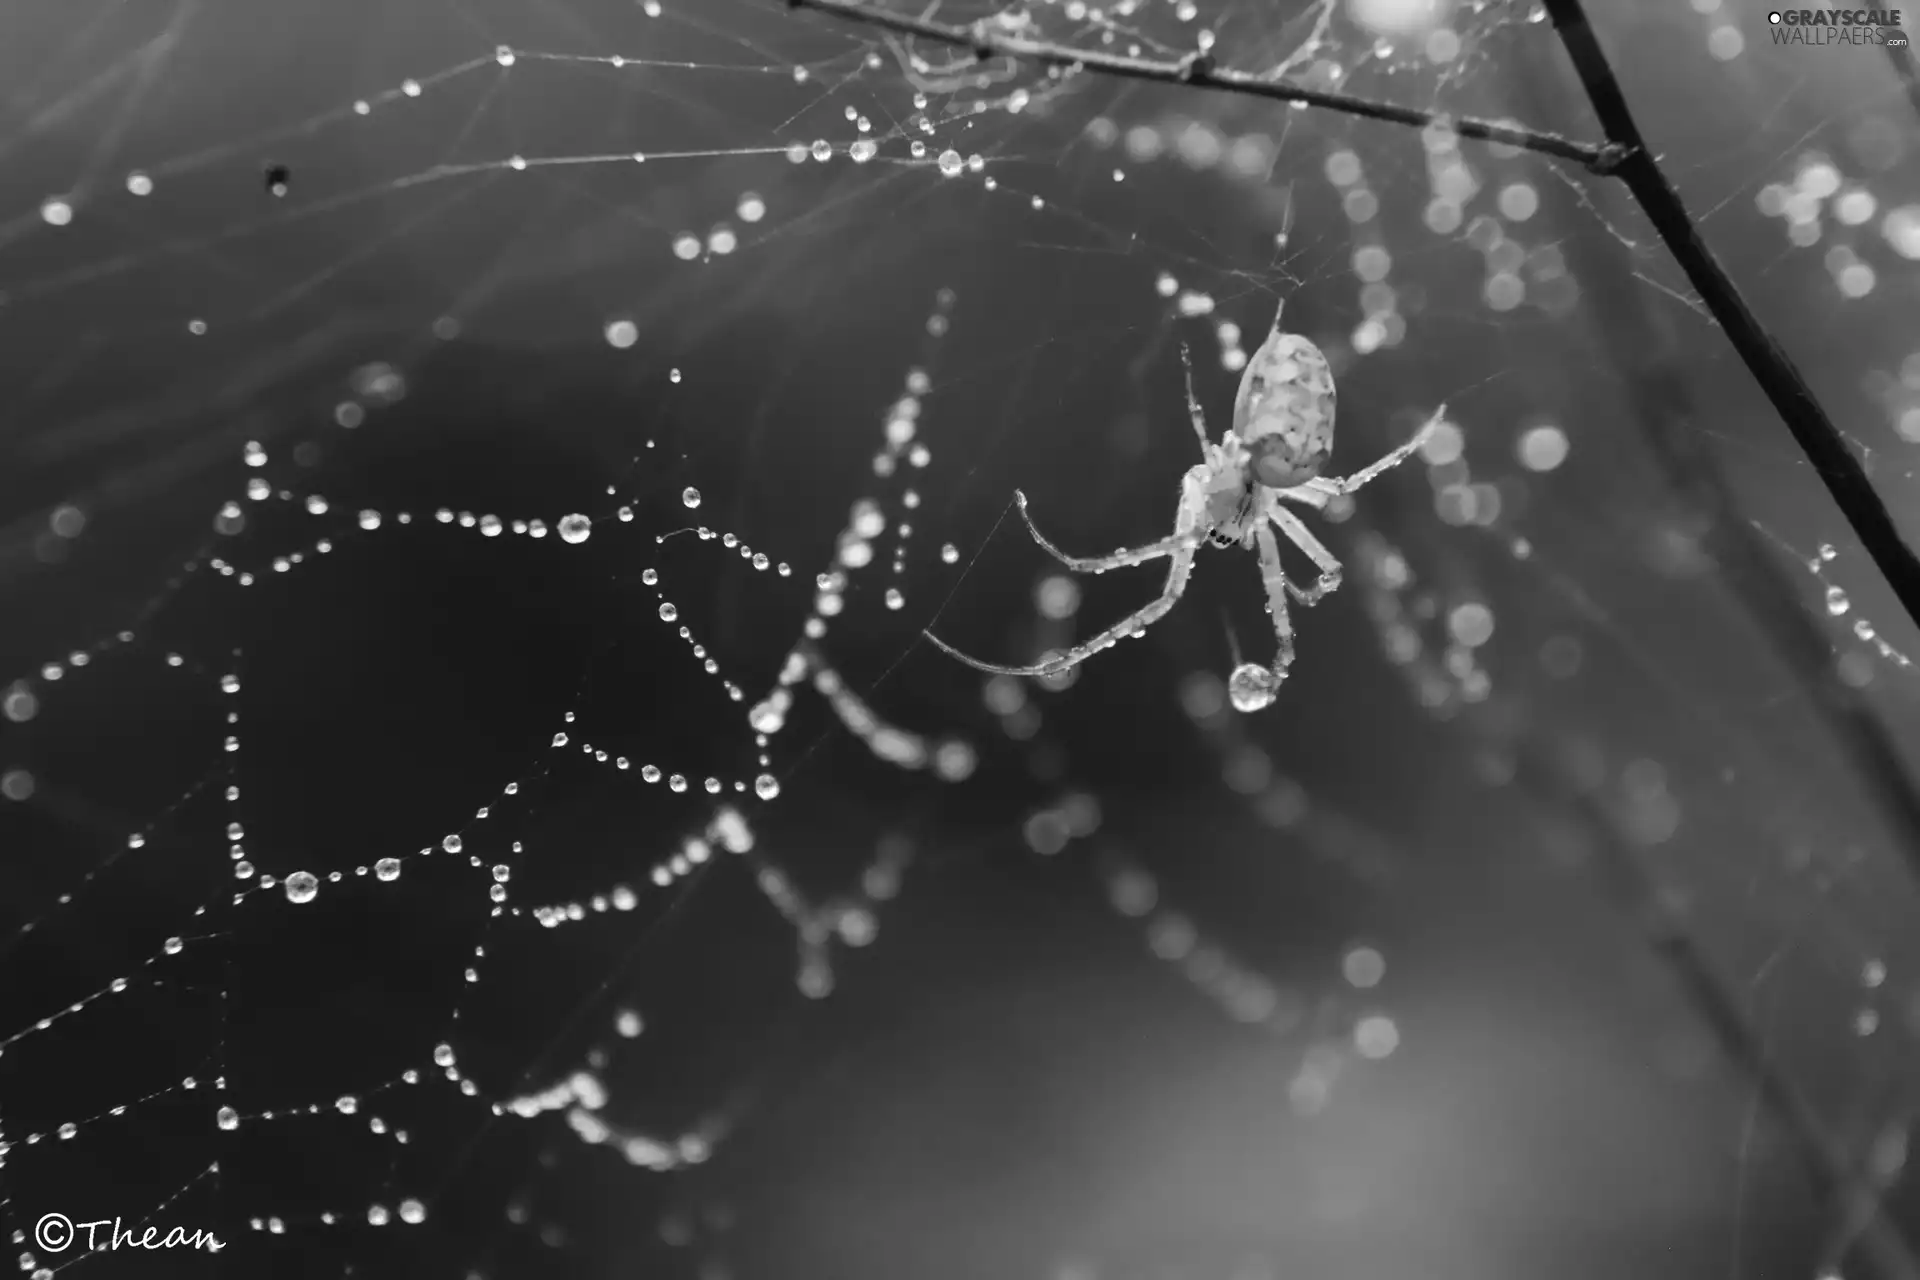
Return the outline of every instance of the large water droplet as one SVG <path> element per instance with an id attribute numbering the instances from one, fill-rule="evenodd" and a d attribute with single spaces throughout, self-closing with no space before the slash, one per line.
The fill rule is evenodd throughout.
<path id="1" fill-rule="evenodd" d="M 769 801 L 777 797 L 781 790 L 779 782 L 771 774 L 761 774 L 756 779 L 754 785 L 755 793 L 760 799 Z"/>
<path id="2" fill-rule="evenodd" d="M 678 618 L 677 607 L 671 602 L 662 602 L 657 613 L 663 622 L 674 622 Z"/>
<path id="3" fill-rule="evenodd" d="M 570 514 L 561 518 L 558 524 L 558 532 L 563 541 L 576 545 L 584 542 L 590 537 L 592 530 L 592 520 L 583 514 Z"/>
<path id="4" fill-rule="evenodd" d="M 388 857 L 379 860 L 375 866 L 375 873 L 378 879 L 385 881 L 393 881 L 399 877 L 401 869 L 398 858 Z"/>
<path id="5" fill-rule="evenodd" d="M 1845 591 L 1837 586 L 1831 586 L 1826 590 L 1825 601 L 1826 609 L 1830 616 L 1838 617 L 1847 613 L 1850 608 L 1850 601 Z"/>
<path id="6" fill-rule="evenodd" d="M 682 497 L 683 504 L 690 509 L 697 508 L 701 504 L 702 496 L 697 488 L 690 486 L 683 490 Z"/>
<path id="7" fill-rule="evenodd" d="M 317 878 L 307 871 L 296 871 L 287 877 L 284 887 L 287 898 L 292 902 L 298 904 L 312 901 L 317 893 Z"/>
<path id="8" fill-rule="evenodd" d="M 1281 679 L 1267 668 L 1251 663 L 1243 663 L 1235 668 L 1229 679 L 1229 698 L 1236 710 L 1245 713 L 1257 712 L 1272 704 Z"/>
<path id="9" fill-rule="evenodd" d="M 949 177 L 957 176 L 963 171 L 964 165 L 962 158 L 957 151 L 949 149 L 942 152 L 937 160 L 938 168 L 943 175 Z"/>
<path id="10" fill-rule="evenodd" d="M 236 1130 L 239 1124 L 239 1117 L 235 1109 L 229 1106 L 223 1106 L 218 1110 L 216 1118 L 217 1125 L 221 1130 L 230 1131 Z"/>

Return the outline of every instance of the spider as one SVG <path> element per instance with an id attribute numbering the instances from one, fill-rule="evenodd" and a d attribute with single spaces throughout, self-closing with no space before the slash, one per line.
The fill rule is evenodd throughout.
<path id="1" fill-rule="evenodd" d="M 1254 712 L 1271 704 L 1294 659 L 1295 646 L 1286 598 L 1312 606 L 1341 586 L 1343 565 L 1284 503 L 1293 502 L 1322 511 L 1334 497 L 1350 494 L 1409 457 L 1445 418 L 1443 405 L 1413 438 L 1351 476 L 1336 479 L 1319 474 L 1330 458 L 1335 422 L 1335 385 L 1326 357 L 1310 339 L 1283 331 L 1278 313 L 1271 332 L 1247 364 L 1235 400 L 1231 427 L 1213 444 L 1193 388 L 1191 358 L 1182 346 L 1189 416 L 1205 460 L 1184 474 L 1173 534 L 1159 541 L 1101 556 L 1076 558 L 1060 550 L 1039 531 L 1028 514 L 1025 493 L 1015 490 L 1016 503 L 1034 541 L 1072 571 L 1099 573 L 1167 557 L 1171 564 L 1161 596 L 1087 641 L 1028 666 L 994 665 L 966 655 L 928 631 L 923 634 L 942 651 L 977 670 L 997 674 L 1046 677 L 1067 671 L 1129 636 L 1138 635 L 1172 609 L 1187 587 L 1196 553 L 1204 544 L 1257 550 L 1278 649 L 1271 667 L 1239 662 L 1228 681 L 1231 701 L 1240 712 Z M 1306 588 L 1293 583 L 1284 573 L 1275 528 L 1318 566 L 1318 580 Z"/>

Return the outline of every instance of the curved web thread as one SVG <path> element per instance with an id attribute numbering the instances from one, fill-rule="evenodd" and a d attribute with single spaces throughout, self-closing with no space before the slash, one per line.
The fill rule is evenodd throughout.
<path id="1" fill-rule="evenodd" d="M 740 77 L 788 81 L 831 96 L 877 85 L 899 117 L 851 103 L 835 114 L 843 118 L 796 141 L 770 123 L 729 122 L 736 141 L 750 136 L 753 146 L 661 148 L 637 152 L 547 153 L 528 147 L 481 160 L 437 163 L 341 196 L 330 189 L 311 202 L 248 224 L 226 225 L 212 236 L 192 236 L 170 246 L 174 253 L 242 240 L 265 229 L 283 229 L 301 221 L 320 223 L 355 206 L 424 188 L 456 189 L 459 183 L 495 176 L 631 166 L 684 167 L 722 161 L 766 166 L 771 158 L 792 161 L 796 185 L 817 168 L 847 158 L 875 176 L 890 168 L 915 177 L 954 179 L 997 198 L 985 206 L 1031 211 L 1028 228 L 1073 226 L 1124 243 L 1125 221 L 1092 210 L 1092 202 L 1023 173 L 1020 162 L 1036 158 L 1051 166 L 1063 147 L 1055 138 L 1010 128 L 985 142 L 973 142 L 965 131 L 969 121 L 1071 108 L 1088 87 L 1088 77 L 1035 75 L 1012 64 L 935 61 L 923 51 L 885 39 L 835 37 L 835 53 L 818 61 L 781 61 L 760 50 L 735 65 L 719 59 L 630 58 L 626 55 L 541 54 L 514 43 L 440 72 L 398 82 L 397 86 L 265 137 L 194 152 L 170 164 L 154 164 L 126 178 L 127 193 L 142 200 L 239 157 L 289 145 L 298 137 L 356 121 L 384 121 L 388 114 L 479 76 L 496 76 L 495 88 L 548 63 L 568 74 L 592 74 L 588 67 L 637 76 L 688 73 L 693 79 Z M 1235 182 L 1272 215 L 1273 253 L 1257 270 L 1247 268 L 1248 254 L 1167 237 L 1168 257 L 1177 260 L 1153 285 L 1181 317 L 1253 312 L 1239 295 L 1299 284 L 1353 288 L 1362 304 L 1347 346 L 1355 365 L 1368 368 L 1359 358 L 1402 346 L 1409 323 L 1393 292 L 1395 272 L 1417 270 L 1420 252 L 1402 256 L 1385 251 L 1397 233 L 1378 216 L 1387 193 L 1410 174 L 1432 183 L 1423 216 L 1428 231 L 1441 238 L 1458 234 L 1485 259 L 1484 304 L 1496 314 L 1513 316 L 1524 299 L 1550 316 L 1571 309 L 1577 294 L 1565 282 L 1550 234 L 1528 238 L 1521 213 L 1526 197 L 1508 192 L 1527 183 L 1501 183 L 1496 195 L 1499 218 L 1462 212 L 1479 192 L 1466 190 L 1486 173 L 1477 155 L 1470 165 L 1446 127 L 1433 128 L 1412 158 L 1359 141 L 1351 147 L 1329 146 L 1323 155 L 1326 185 L 1335 191 L 1353 233 L 1352 257 L 1347 259 L 1346 226 L 1331 236 L 1298 217 L 1296 207 L 1304 207 L 1317 184 L 1312 165 L 1303 165 L 1296 204 L 1292 191 L 1269 180 L 1285 146 L 1276 147 L 1258 130 L 1205 126 L 1174 112 L 1124 110 L 1098 115 L 1083 132 L 1086 145 L 1113 158 L 1116 176 L 1124 171 L 1132 180 L 1164 167 Z M 1454 40 L 1376 41 L 1331 3 L 1311 6 L 1280 26 L 1278 37 L 1263 5 L 1151 7 L 1143 11 L 1046 6 L 1024 16 L 987 5 L 970 6 L 980 16 L 1003 18 L 1011 31 L 1042 27 L 1048 37 L 1175 55 L 1193 46 L 1196 23 L 1203 21 L 1237 49 L 1257 49 L 1262 41 L 1283 43 L 1269 58 L 1277 74 L 1321 77 L 1324 83 L 1339 84 L 1354 76 L 1381 76 L 1386 83 L 1439 68 L 1439 90 L 1462 88 L 1470 77 L 1458 73 L 1481 64 L 1533 15 L 1500 7 L 1448 29 Z M 762 739 L 754 744 L 758 758 L 730 772 L 706 765 L 658 768 L 663 791 L 679 776 L 691 796 L 755 791 L 755 777 L 769 776 L 791 786 L 791 777 L 769 761 L 770 741 L 794 709 L 794 691 L 810 682 L 826 699 L 834 714 L 879 759 L 957 779 L 971 774 L 975 751 L 959 739 L 941 739 L 880 721 L 872 685 L 842 676 L 827 659 L 826 629 L 855 596 L 847 594 L 877 563 L 904 561 L 892 550 L 926 544 L 902 529 L 908 523 L 938 530 L 944 514 L 908 515 L 916 510 L 916 489 L 884 504 L 856 505 L 837 547 L 835 561 L 815 581 L 814 613 L 775 678 L 771 692 L 750 707 L 749 727 Z M 554 898 L 537 907 L 513 902 L 520 861 L 538 841 L 507 843 L 503 859 L 479 856 L 485 825 L 504 815 L 530 778 L 512 782 L 474 821 L 447 835 L 457 841 L 451 849 L 445 839 L 410 857 L 370 860 L 360 872 L 380 884 L 422 874 L 427 864 L 465 861 L 494 905 L 553 927 L 639 909 L 648 885 L 663 888 L 691 877 L 724 851 L 737 852 L 756 836 L 745 817 L 724 809 L 711 822 L 661 844 L 667 853 L 637 872 L 624 894 L 620 882 L 608 882 L 599 892 Z M 739 1118 L 731 1114 L 673 1136 L 609 1118 L 617 1092 L 604 1084 L 596 1058 L 610 1061 L 622 1042 L 637 1037 L 643 1026 L 637 1011 L 627 1009 L 607 1019 L 612 1035 L 584 1051 L 578 1068 L 550 1068 L 522 1089 L 499 1092 L 494 1104 L 514 1114 L 562 1113 L 574 1136 L 589 1144 L 609 1147 L 647 1168 L 691 1170 L 711 1157 L 718 1139 Z M 1343 818 L 1308 785 L 1288 785 L 1285 773 L 1259 763 L 1267 750 L 1249 739 L 1249 730 L 1219 717 L 1219 693 L 1200 675 L 1184 687 L 1186 711 L 1212 749 L 1219 752 L 1220 781 L 1231 792 L 1248 797 L 1260 822 L 1301 835 L 1307 847 L 1342 851 L 1326 855 L 1367 865 L 1351 851 L 1373 849 L 1380 862 L 1379 843 L 1368 840 L 1365 828 Z M 1390 652 L 1416 675 L 1415 700 L 1445 714 L 1486 702 L 1503 677 L 1487 643 L 1489 620 L 1458 600 L 1375 617 Z M 1132 919 L 1145 903 L 1149 945 L 1193 985 L 1237 1018 L 1261 1004 L 1252 994 L 1263 989 L 1255 961 L 1235 959 L 1230 946 L 1212 941 L 1211 931 L 1163 904 L 1177 896 L 1152 874 L 1121 859 L 1105 874 L 1115 908 Z M 770 864 L 755 867 L 760 893 L 789 921 L 799 941 L 798 982 L 809 994 L 823 994 L 833 979 L 826 957 L 831 947 L 870 938 L 874 904 L 890 900 L 912 845 L 887 839 L 857 880 L 858 890 L 814 905 L 787 872 Z M 650 230 L 676 261 L 709 264 L 757 250 L 772 253 L 783 239 L 807 234 L 783 221 L 783 214 L 825 202 L 804 185 L 779 190 L 752 169 L 756 188 L 736 199 L 729 193 L 729 217 L 710 222 L 710 212 L 661 223 Z M 1465 448 L 1466 432 L 1476 440 L 1488 429 L 1463 412 L 1464 430 L 1427 456 L 1435 481 L 1435 517 L 1447 527 L 1500 532 L 1502 490 L 1490 480 L 1463 473 L 1447 450 Z M 1029 846 L 1039 852 L 1094 836 L 1101 823 L 1082 799 L 1094 786 L 1054 796 L 1053 772 L 1037 763 L 1032 773 L 1045 798 L 1036 803 L 1025 824 Z M 153 250 L 33 273 L 12 295 L 15 303 L 34 307 L 157 258 Z M 226 316 L 194 317 L 185 326 L 194 338 L 216 336 L 232 325 L 243 328 L 297 308 L 305 298 L 326 297 L 333 277 L 327 271 L 287 283 L 284 289 Z M 695 593 L 695 572 L 680 562 L 724 554 L 732 570 L 735 555 L 752 564 L 753 549 L 715 530 L 696 552 L 684 537 L 668 542 L 658 553 L 657 583 L 668 601 Z M 1324 1023 L 1312 1022 L 1300 1080 L 1328 1080 L 1367 1020 L 1339 1004 Z M 1674 821 L 1672 790 L 1650 785 L 1659 778 L 1643 768 L 1622 777 L 1624 821 L 1641 834 L 1659 834 Z M 650 763 L 601 744 L 597 732 L 589 733 L 563 715 L 554 727 L 554 748 L 607 766 L 615 784 L 643 780 Z M 41 225 L 85 228 L 90 203 L 105 193 L 98 175 L 14 221 L 12 233 L 38 232 Z M 1021 685 L 991 684 L 984 693 L 1008 738 L 1026 744 L 1039 735 L 1036 708 L 1046 701 L 1021 692 Z M 318 543 L 276 559 L 206 565 L 235 581 L 251 573 L 256 584 L 339 552 L 354 532 L 323 548 Z M 307 1114 L 352 1114 L 401 1147 L 404 1129 L 370 1101 L 393 1089 L 395 1083 L 358 1088 L 343 1109 L 338 1101 L 306 1104 Z M 418 1079 L 434 1073 L 457 1083 L 460 1092 L 477 1098 L 491 1092 L 461 1070 L 462 1060 L 453 1056 L 459 1036 L 451 1034 L 427 1055 L 433 1063 L 407 1068 Z M 424 1188 L 399 1186 L 384 1190 L 364 1215 L 407 1224 L 431 1210 Z M 516 521 L 448 508 L 430 519 L 488 537 L 517 535 Z M 1054 587 L 1040 609 L 1039 646 L 1044 652 L 1073 610 L 1059 603 L 1061 591 Z M 691 624 L 676 619 L 664 623 L 685 628 L 691 671 L 726 664 L 726 655 L 707 650 Z M 910 466 L 915 439 L 895 440 L 900 422 L 915 419 L 904 411 L 888 414 L 888 440 L 881 456 Z M 257 857 L 240 816 L 228 816 L 222 832 L 239 823 L 235 871 L 242 862 L 257 876 L 268 863 Z M 179 666 L 209 682 L 246 674 L 238 661 L 197 664 L 183 656 Z M 1213 322 L 1223 367 L 1232 370 L 1239 332 L 1230 319 Z M 260 889 L 306 892 L 282 867 L 246 890 L 258 902 Z M 58 682 L 22 680 L 8 691 L 10 706 L 38 699 Z M 1232 263 L 1226 289 L 1191 287 L 1180 282 Z M 202 1097 L 226 1088 L 226 1076 L 196 1072 L 192 1091 Z M 1564 450 L 1564 438 L 1542 429 L 1533 446 L 1536 459 Z M 1356 578 L 1377 556 L 1363 538 L 1345 544 L 1359 551 L 1349 562 Z M 562 523 L 525 522 L 523 536 L 563 539 Z M 294 163 L 288 198 L 298 199 L 314 185 L 305 167 Z M 858 213 L 862 198 L 882 188 L 881 176 L 858 179 L 849 189 Z M 1135 358 L 1135 372 L 1168 366 L 1154 357 L 1155 333 Z M 1417 631 L 1443 625 L 1448 637 L 1431 652 L 1417 642 Z M 219 795 L 224 775 L 210 777 L 178 803 L 188 805 L 201 793 Z M 918 404 L 929 388 L 909 375 L 900 405 Z M 315 495 L 267 489 L 277 502 L 307 505 Z M 190 954 L 196 937 L 183 931 L 178 949 L 155 951 L 156 958 Z M 1173 402 L 1153 396 L 1152 431 L 1167 421 L 1166 406 Z M 748 688 L 720 685 L 729 702 L 747 708 Z M 268 1117 L 235 1109 L 235 1124 L 250 1130 Z M 608 343 L 632 342 L 631 327 L 608 325 Z M 1296 1105 L 1329 1092 L 1311 1083 L 1301 1084 Z M 1305 670 L 1317 661 L 1312 630 L 1303 644 Z M 1267 1016 L 1285 1024 L 1290 1001 L 1277 1000 Z M 493 957 L 478 949 L 470 958 L 477 976 Z M 1502 759 L 1496 750 L 1488 760 L 1489 777 L 1497 780 Z M 341 1222 L 358 1221 L 358 1204 L 334 1214 Z M 261 1219 L 262 1230 L 289 1229 L 289 1220 Z M 678 19 L 671 8 L 642 10 L 651 18 Z M 62 678 L 73 680 L 81 663 L 63 663 Z M 735 681 L 734 667 L 705 673 Z M 58 1130 L 39 1129 L 43 1142 L 57 1142 Z M 92 1010 L 102 997 L 87 995 L 78 1004 Z M 1385 595 L 1369 600 L 1383 612 L 1391 602 Z M 241 737 L 237 723 L 218 740 Z M 1072 740 L 1055 737 L 1053 745 L 1064 752 Z M 1138 273 L 1143 297 L 1151 270 Z M 1393 553 L 1379 551 L 1381 565 L 1392 565 Z M 759 844 L 744 853 L 750 860 L 762 857 Z M 620 760 L 628 760 L 628 779 L 619 779 Z M 1463 314 L 1477 304 L 1446 304 Z M 1595 768 L 1589 756 L 1578 756 L 1582 769 Z M 958 552 L 941 555 L 946 564 L 958 563 Z M 175 1201 L 156 1199 L 156 1214 Z M 332 892 L 331 881 L 314 889 L 322 895 Z M 44 1033 L 54 1033 L 60 1020 L 49 1020 Z M 1513 155 L 1495 150 L 1494 160 L 1509 160 Z M 22 1033 L 27 1041 L 43 1033 L 36 1029 Z M 1367 1023 L 1378 1046 L 1378 1024 Z M 276 443 L 271 452 L 276 460 L 283 455 Z"/>
<path id="2" fill-rule="evenodd" d="M 191 909 L 195 930 L 168 936 L 138 969 L 9 1035 L 0 1049 L 15 1048 L 141 983 L 167 983 L 167 977 L 143 977 L 221 931 L 214 922 L 254 901 L 303 905 L 353 878 L 393 884 L 418 858 L 456 858 L 481 873 L 491 921 L 526 917 L 550 929 L 595 915 L 634 911 L 643 892 L 666 891 L 720 854 L 753 855 L 756 884 L 800 940 L 799 987 L 816 999 L 831 990 L 830 941 L 860 947 L 873 937 L 875 908 L 895 895 L 912 846 L 888 840 L 852 894 L 813 905 L 755 845 L 754 831 L 742 809 L 723 803 L 703 827 L 646 870 L 640 889 L 624 882 L 568 902 L 524 905 L 510 901 L 514 866 L 528 851 L 520 840 L 511 841 L 508 860 L 489 865 L 468 847 L 499 806 L 510 806 L 546 764 L 499 787 L 497 799 L 430 847 L 319 875 L 300 869 L 277 872 L 256 864 L 241 814 L 238 775 L 244 734 L 239 709 L 224 713 L 223 763 L 128 837 L 119 850 L 85 872 L 53 912 L 30 918 L 16 928 L 14 941 L 81 907 L 94 879 L 110 874 L 124 855 L 138 855 L 183 807 L 204 793 L 219 796 L 229 818 L 223 829 L 237 890 Z M 431 523 L 486 538 L 521 537 L 578 546 L 593 535 L 594 518 L 572 513 L 549 523 L 442 507 L 428 515 L 361 508 L 347 525 L 296 550 L 246 557 L 258 570 L 225 553 L 189 561 L 142 617 L 150 617 L 193 578 L 213 574 L 242 591 L 270 576 L 289 576 L 321 557 L 352 554 L 381 530 Z M 171 1093 L 208 1093 L 218 1129 L 319 1115 L 363 1116 L 370 1130 L 404 1144 L 409 1136 L 378 1113 L 379 1096 L 439 1073 L 469 1098 L 480 1096 L 476 1082 L 460 1071 L 450 1039 L 431 1050 L 431 1069 L 409 1068 L 393 1079 L 327 1100 L 244 1113 L 227 1101 L 228 1077 L 184 1077 L 178 1084 L 88 1116 L 13 1136 L 0 1150 L 18 1164 L 43 1142 L 74 1141 L 87 1126 L 121 1118 Z M 569 1123 L 584 1141 L 613 1143 L 631 1163 L 662 1170 L 705 1160 L 711 1143 L 695 1132 L 670 1140 L 619 1132 L 594 1117 L 606 1093 L 585 1068 L 542 1092 L 504 1097 L 488 1103 L 495 1115 L 535 1116 L 564 1105 Z M 938 759 L 940 775 L 956 781 L 966 776 L 971 749 L 956 739 L 936 751 L 917 749 L 923 739 L 882 722 L 850 692 L 816 646 L 809 643 L 802 662 L 841 721 L 881 759 L 913 769 Z M 576 749 L 599 764 L 678 794 L 713 797 L 748 793 L 765 803 L 781 793 L 767 751 L 774 731 L 761 710 L 757 778 L 699 779 L 610 753 L 559 728 L 549 745 L 552 753 Z M 40 668 L 37 683 L 17 679 L 7 694 L 8 718 L 22 723 L 38 716 L 41 692 L 84 677 L 95 662 L 137 650 L 142 637 L 125 629 Z M 247 482 L 245 499 L 224 502 L 211 523 L 225 539 L 239 538 L 248 524 L 245 504 L 284 504 L 317 521 L 340 517 L 324 494 L 277 489 L 263 473 Z M 239 705 L 241 654 L 220 669 L 169 651 L 163 665 L 215 687 L 229 708 Z M 428 1210 L 420 1196 L 403 1196 L 395 1204 L 377 1200 L 364 1208 L 364 1221 L 419 1223 Z M 840 544 L 840 564 L 857 564 L 865 519 L 883 508 L 864 499 Z M 733 537 L 700 529 L 702 540 L 716 539 L 760 571 L 789 572 Z M 682 625 L 692 658 L 738 703 L 744 697 Z M 482 982 L 487 948 L 476 944 L 464 977 L 469 986 Z M 270 461 L 263 445 L 250 441 L 243 452 L 246 467 L 262 473 Z M 279 1233 L 298 1223 L 272 1215 L 253 1220 L 254 1229 Z M 810 643 L 825 635 L 818 599 L 803 632 Z M 622 1037 L 638 1034 L 639 1016 L 624 1010 L 613 1021 Z M 899 426 L 875 470 L 885 472 L 903 444 Z M 360 1218 L 362 1214 L 326 1212 L 316 1218 L 321 1225 Z M 663 600 L 656 611 L 664 624 L 676 621 L 674 606 Z M 633 507 L 623 504 L 611 518 L 622 525 L 634 519 Z M 683 505 L 697 507 L 700 494 L 689 487 Z M 460 1007 L 449 1015 L 457 1039 Z M 914 385 L 926 390 L 925 374 L 915 374 Z M 656 571 L 647 569 L 642 581 L 656 583 Z M 34 1267 L 33 1275 L 51 1276 L 51 1268 Z"/>

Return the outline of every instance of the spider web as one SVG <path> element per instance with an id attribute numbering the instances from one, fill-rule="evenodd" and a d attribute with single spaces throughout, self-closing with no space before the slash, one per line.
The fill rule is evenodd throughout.
<path id="1" fill-rule="evenodd" d="M 1622 191 L 1516 148 L 1462 142 L 1444 120 L 1469 114 L 1595 137 L 1542 12 L 1525 5 L 947 2 L 915 16 L 1161 62 L 1209 48 L 1224 65 L 1436 113 L 1428 129 L 1028 66 L 743 0 L 329 7 L 260 17 L 214 0 L 145 7 L 90 1 L 11 12 L 0 50 L 0 382 L 6 398 L 0 772 L 0 1218 L 23 1274 L 700 1275 L 1382 1276 L 1895 1274 L 1917 1006 L 1904 854 L 1796 669 L 1705 550 L 1710 532 L 1639 428 L 1705 431 L 1753 529 L 1897 736 L 1910 736 L 1915 644 L 1772 415 Z M 1604 14 L 1636 106 L 1712 240 L 1892 494 L 1920 429 L 1920 351 L 1906 350 L 1920 236 L 1910 68 L 1876 50 L 1773 47 L 1762 14 L 1702 0 L 1686 11 Z M 1273 645 L 1250 556 L 1207 553 L 1184 600 L 1143 638 L 1047 681 L 982 680 L 918 640 L 924 626 L 979 656 L 1021 662 L 1094 633 L 1153 595 L 1153 572 L 1065 575 L 1008 518 L 1017 486 L 1051 538 L 1085 553 L 1164 537 L 1192 450 L 1179 381 L 1183 342 L 1216 434 L 1245 361 L 1280 307 L 1334 361 L 1343 407 L 1334 469 L 1350 473 L 1451 405 L 1421 457 L 1310 521 L 1347 565 L 1347 588 L 1295 617 L 1300 655 L 1273 711 L 1234 716 L 1222 674 Z M 52 1214 L 99 1227 L 93 1249 L 41 1235 Z M 1708 109 L 1665 85 L 1715 84 Z"/>

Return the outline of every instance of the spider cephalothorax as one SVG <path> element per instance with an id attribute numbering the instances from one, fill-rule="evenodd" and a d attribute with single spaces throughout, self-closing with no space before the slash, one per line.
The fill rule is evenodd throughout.
<path id="1" fill-rule="evenodd" d="M 1173 535 L 1154 543 L 1097 557 L 1068 557 L 1033 526 L 1024 494 L 1016 490 L 1016 502 L 1033 538 L 1070 569 L 1095 573 L 1163 558 L 1172 561 L 1161 596 L 1084 643 L 1029 666 L 1003 666 L 972 659 L 927 632 L 934 645 L 976 669 L 997 674 L 1043 676 L 1065 671 L 1151 625 L 1170 610 L 1185 590 L 1197 550 L 1204 544 L 1257 550 L 1279 650 L 1270 668 L 1243 662 L 1233 672 L 1228 687 L 1235 708 L 1253 712 L 1271 703 L 1294 658 L 1294 644 L 1287 599 L 1309 607 L 1341 585 L 1341 564 L 1284 502 L 1322 509 L 1332 498 L 1351 493 L 1411 455 L 1444 418 L 1444 405 L 1412 439 L 1346 479 L 1322 477 L 1333 445 L 1336 400 L 1333 376 L 1324 354 L 1308 338 L 1283 332 L 1277 314 L 1273 329 L 1245 367 L 1236 397 L 1231 425 L 1218 442 L 1210 441 L 1187 367 L 1187 407 L 1205 459 L 1184 475 Z M 1275 528 L 1314 562 L 1320 577 L 1304 589 L 1285 577 Z"/>

